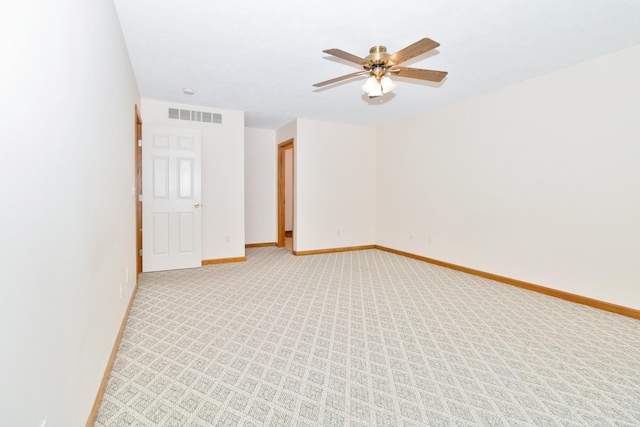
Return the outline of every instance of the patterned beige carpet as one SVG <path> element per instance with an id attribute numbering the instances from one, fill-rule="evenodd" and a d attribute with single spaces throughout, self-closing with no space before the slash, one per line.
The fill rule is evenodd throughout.
<path id="1" fill-rule="evenodd" d="M 96 426 L 499 426 L 640 426 L 640 321 L 585 307 L 377 250 L 297 257 L 285 249 L 271 247 L 248 249 L 246 263 L 207 266 L 199 269 L 143 274 Z"/>

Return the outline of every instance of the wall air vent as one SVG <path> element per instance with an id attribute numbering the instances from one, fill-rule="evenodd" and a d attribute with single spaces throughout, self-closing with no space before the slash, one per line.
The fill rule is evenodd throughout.
<path id="1" fill-rule="evenodd" d="M 222 115 L 217 113 L 205 112 L 188 110 L 173 108 L 168 108 L 168 119 L 184 120 L 202 122 L 206 123 L 221 124 L 222 122 Z"/>
<path id="2" fill-rule="evenodd" d="M 168 118 L 173 119 L 179 119 L 179 110 L 174 108 L 169 108 L 168 111 Z"/>

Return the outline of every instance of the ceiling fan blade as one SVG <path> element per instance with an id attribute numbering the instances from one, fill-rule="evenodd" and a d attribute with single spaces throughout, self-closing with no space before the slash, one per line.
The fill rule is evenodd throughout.
<path id="1" fill-rule="evenodd" d="M 436 82 L 441 82 L 448 73 L 443 71 L 439 71 L 423 69 L 404 67 L 394 67 L 388 71 L 400 77 L 412 78 L 431 81 Z"/>
<path id="2" fill-rule="evenodd" d="M 399 64 L 438 47 L 440 44 L 428 38 L 424 38 L 404 48 L 390 56 L 388 60 L 392 61 L 396 64 Z"/>
<path id="3" fill-rule="evenodd" d="M 345 75 L 325 81 L 318 83 L 312 85 L 315 87 L 321 87 L 357 76 L 367 74 L 370 72 L 366 71 L 358 71 L 360 72 L 356 72 L 349 74 Z"/>
<path id="4" fill-rule="evenodd" d="M 361 65 L 365 62 L 364 59 L 339 49 L 327 49 L 329 50 L 324 50 L 323 52 L 357 64 Z"/>

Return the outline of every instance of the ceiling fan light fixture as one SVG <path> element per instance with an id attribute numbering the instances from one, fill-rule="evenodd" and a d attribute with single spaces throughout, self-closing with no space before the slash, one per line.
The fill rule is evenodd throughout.
<path id="1" fill-rule="evenodd" d="M 362 88 L 371 98 L 378 97 L 395 89 L 397 85 L 391 81 L 387 74 L 393 74 L 405 78 L 416 79 L 441 83 L 448 73 L 444 71 L 440 71 L 406 67 L 398 65 L 404 62 L 437 48 L 440 44 L 428 38 L 424 38 L 390 55 L 384 46 L 375 46 L 370 49 L 369 55 L 363 58 L 336 48 L 329 49 L 322 51 L 362 67 L 364 71 L 352 73 L 314 84 L 313 87 L 322 87 L 355 77 L 368 74 L 370 76 Z"/>

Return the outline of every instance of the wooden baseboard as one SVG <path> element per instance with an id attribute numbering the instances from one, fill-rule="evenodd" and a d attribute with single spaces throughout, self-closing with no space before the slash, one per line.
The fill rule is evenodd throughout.
<path id="1" fill-rule="evenodd" d="M 498 275 L 430 258 L 417 255 L 410 253 L 376 245 L 377 249 L 437 265 L 481 277 L 551 296 L 572 302 L 637 319 L 640 319 L 640 310 L 630 308 L 566 292 Z"/>
<path id="2" fill-rule="evenodd" d="M 106 389 L 117 354 L 127 322 L 138 288 L 137 278 L 136 283 L 118 333 L 110 356 L 96 397 L 85 427 L 93 427 L 96 421 L 98 414 Z"/>
<path id="3" fill-rule="evenodd" d="M 202 265 L 222 264 L 223 263 L 245 262 L 246 261 L 246 257 L 242 256 L 244 257 L 224 258 L 218 259 L 202 260 Z"/>
<path id="4" fill-rule="evenodd" d="M 245 248 L 255 248 L 260 247 L 277 246 L 277 243 L 275 242 L 267 242 L 265 243 L 259 243 L 245 244 Z"/>
<path id="5" fill-rule="evenodd" d="M 349 251 L 353 251 L 370 249 L 374 249 L 377 247 L 374 245 L 365 245 L 363 246 L 344 247 L 338 248 L 333 248 L 317 250 L 301 251 L 292 251 L 293 255 L 300 256 L 323 254 L 342 252 Z"/>

